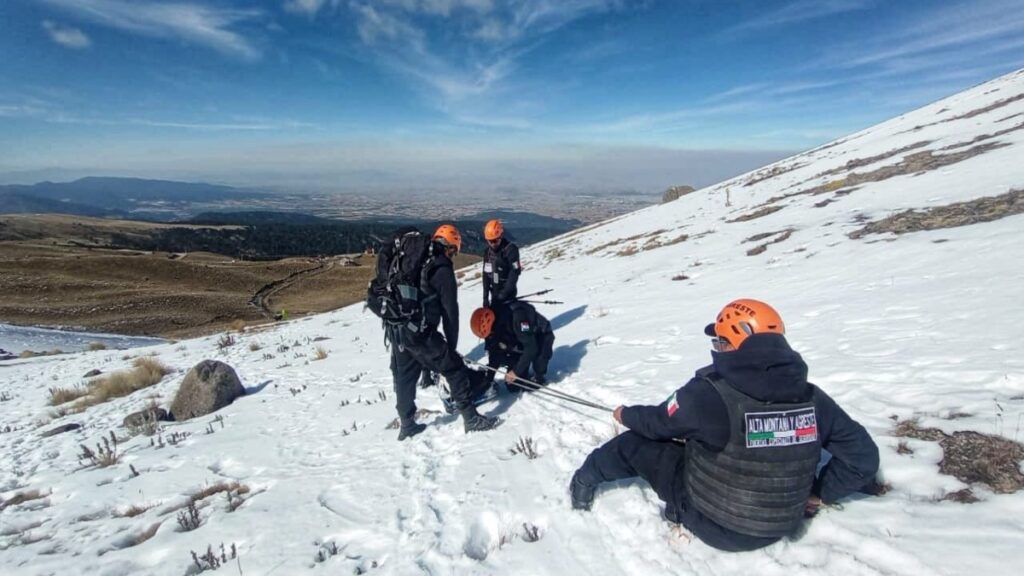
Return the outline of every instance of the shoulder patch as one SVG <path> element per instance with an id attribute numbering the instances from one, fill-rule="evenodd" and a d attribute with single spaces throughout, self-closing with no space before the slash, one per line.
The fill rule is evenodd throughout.
<path id="1" fill-rule="evenodd" d="M 671 396 L 667 399 L 668 403 L 667 408 L 667 413 L 670 418 L 675 414 L 679 407 L 677 397 L 677 392 L 673 392 Z"/>
<path id="2" fill-rule="evenodd" d="M 745 413 L 744 417 L 746 426 L 746 448 L 780 447 L 806 444 L 816 442 L 818 437 L 815 408 L 811 407 L 781 412 L 765 412 Z"/>
<path id="3" fill-rule="evenodd" d="M 522 321 L 521 323 L 520 321 L 520 328 L 521 332 L 530 332 L 530 323 L 526 321 Z"/>

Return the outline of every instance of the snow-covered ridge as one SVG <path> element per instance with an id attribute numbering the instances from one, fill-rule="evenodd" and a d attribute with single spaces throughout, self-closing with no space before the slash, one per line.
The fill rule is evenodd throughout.
<path id="1" fill-rule="evenodd" d="M 216 336 L 139 350 L 180 370 L 149 390 L 50 421 L 47 388 L 76 385 L 91 368 L 110 371 L 131 365 L 121 350 L 0 363 L 0 470 L 0 497 L 39 495 L 0 510 L 0 571 L 4 574 L 185 574 L 193 563 L 190 552 L 235 545 L 238 557 L 219 570 L 248 574 L 354 573 L 405 574 L 735 574 L 1009 574 L 1023 561 L 1024 494 L 998 495 L 974 485 L 981 502 L 967 505 L 940 499 L 966 485 L 937 471 L 942 452 L 935 442 L 910 439 L 900 455 L 891 419 L 919 418 L 922 426 L 992 433 L 1019 440 L 1024 403 L 1024 345 L 1017 336 L 1024 317 L 1019 300 L 1024 279 L 1024 215 L 1011 215 L 982 223 L 903 234 L 849 235 L 894 213 L 940 207 L 1024 190 L 1024 72 L 1016 72 L 833 143 L 686 196 L 524 249 L 523 292 L 549 288 L 565 306 L 542 308 L 556 327 L 555 387 L 608 405 L 659 402 L 709 359 L 702 327 L 726 301 L 739 297 L 762 298 L 782 311 L 791 342 L 809 361 L 812 379 L 871 431 L 879 443 L 889 494 L 846 503 L 817 517 L 801 537 L 754 553 L 730 555 L 690 540 L 660 519 L 658 498 L 640 482 L 600 492 L 593 513 L 571 512 L 566 491 L 567 480 L 589 451 L 618 432 L 607 415 L 531 397 L 488 406 L 507 420 L 496 432 L 465 436 L 454 418 L 427 414 L 428 431 L 410 442 L 397 443 L 388 361 L 377 320 L 357 306 L 240 335 L 236 345 L 219 350 Z M 120 462 L 108 468 L 82 467 L 77 458 L 83 443 L 92 447 L 112 430 L 124 438 L 121 419 L 156 395 L 167 405 L 187 369 L 203 358 L 219 358 L 235 366 L 251 394 L 220 412 L 224 424 L 206 418 L 164 426 L 160 446 L 143 435 L 122 441 Z M 249 489 L 233 512 L 224 491 L 198 500 L 199 528 L 180 532 L 176 508 L 219 483 L 238 482 Z M 467 282 L 461 294 L 465 319 L 480 300 L 479 285 Z M 84 424 L 80 430 L 43 439 L 41 432 L 69 421 Z M 520 436 L 534 440 L 536 460 L 512 452 Z M 477 359 L 483 350 L 465 328 L 460 350 Z M 421 392 L 420 408 L 440 409 L 433 391 Z M 312 361 L 317 345 L 328 351 L 327 359 Z"/>

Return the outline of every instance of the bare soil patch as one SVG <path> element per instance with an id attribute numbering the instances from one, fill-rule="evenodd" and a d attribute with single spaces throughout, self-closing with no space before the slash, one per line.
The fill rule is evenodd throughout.
<path id="1" fill-rule="evenodd" d="M 745 214 L 731 220 L 725 221 L 728 223 L 735 223 L 748 221 L 763 217 L 782 210 L 783 206 L 765 206 L 753 212 Z"/>
<path id="2" fill-rule="evenodd" d="M 950 228 L 992 221 L 1024 212 L 1024 190 L 1012 190 L 1000 196 L 980 198 L 975 200 L 936 207 L 920 211 L 908 210 L 867 224 L 863 227 L 848 234 L 851 239 L 858 239 L 870 234 L 893 233 L 898 235 L 912 232 Z"/>
<path id="3" fill-rule="evenodd" d="M 806 195 L 818 195 L 834 192 L 838 195 L 846 189 L 859 186 L 866 183 L 883 181 L 898 176 L 924 173 L 960 162 L 999 148 L 1011 145 L 1000 142 L 986 142 L 955 152 L 944 154 L 936 154 L 932 151 L 922 151 L 907 155 L 898 163 L 862 173 L 853 172 L 838 180 L 833 180 L 811 188 L 770 198 L 764 204 L 762 210 L 773 207 L 771 205 L 785 199 Z"/>
<path id="4" fill-rule="evenodd" d="M 916 419 L 898 422 L 895 429 L 895 436 L 938 442 L 943 450 L 943 458 L 939 465 L 940 472 L 955 477 L 963 482 L 970 484 L 980 483 L 985 485 L 998 494 L 1014 493 L 1024 487 L 1024 476 L 1020 469 L 1020 463 L 1024 458 L 1024 445 L 1002 437 L 970 431 L 957 431 L 951 435 L 935 428 L 922 428 Z"/>

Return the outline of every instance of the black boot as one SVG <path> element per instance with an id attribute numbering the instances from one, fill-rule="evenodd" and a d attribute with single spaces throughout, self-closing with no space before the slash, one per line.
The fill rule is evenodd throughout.
<path id="1" fill-rule="evenodd" d="M 464 423 L 464 429 L 466 433 L 480 431 L 484 431 L 492 429 L 496 427 L 498 423 L 498 419 L 479 414 L 474 405 L 468 407 L 463 409 L 461 413 Z"/>
<path id="2" fill-rule="evenodd" d="M 400 429 L 398 440 L 401 441 L 410 438 L 426 430 L 427 426 L 425 424 L 413 422 L 406 424 L 404 422 Z"/>
<path id="3" fill-rule="evenodd" d="M 596 487 L 584 483 L 580 478 L 579 470 L 573 476 L 571 481 L 570 490 L 572 509 L 588 511 L 592 508 Z"/>

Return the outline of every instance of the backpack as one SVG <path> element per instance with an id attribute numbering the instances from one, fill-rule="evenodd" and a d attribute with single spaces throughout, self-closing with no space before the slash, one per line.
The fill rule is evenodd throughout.
<path id="1" fill-rule="evenodd" d="M 431 252 L 432 239 L 414 227 L 404 227 L 397 230 L 392 234 L 391 241 L 384 244 L 378 254 L 376 275 L 369 283 L 367 291 L 366 306 L 386 323 L 395 325 L 415 322 L 421 319 L 422 296 L 421 291 L 421 272 Z"/>

